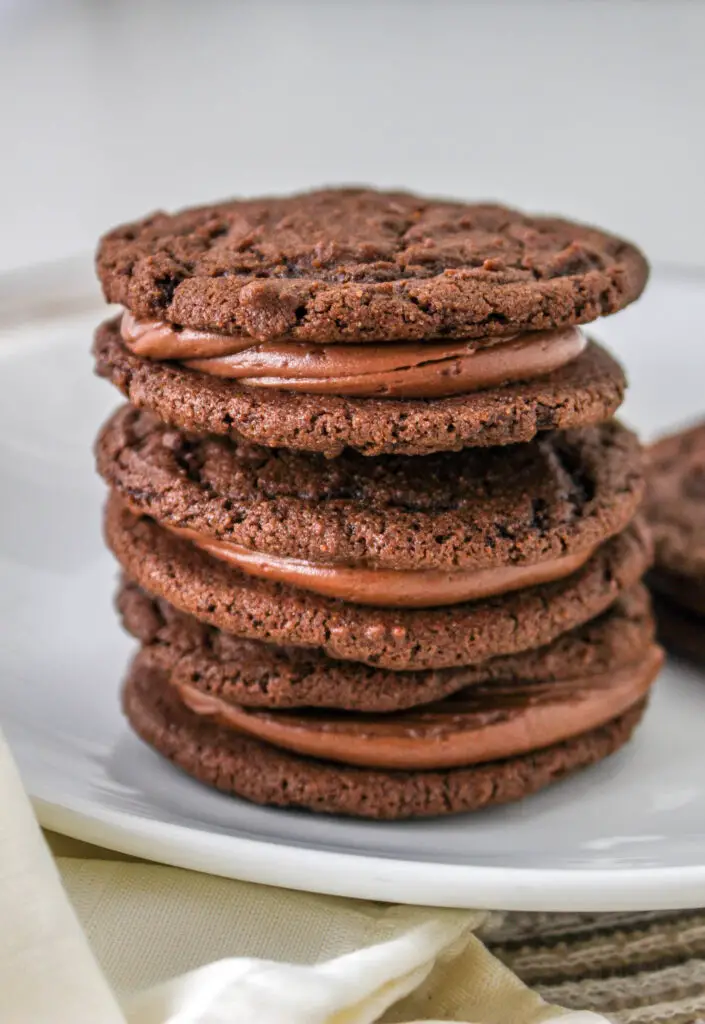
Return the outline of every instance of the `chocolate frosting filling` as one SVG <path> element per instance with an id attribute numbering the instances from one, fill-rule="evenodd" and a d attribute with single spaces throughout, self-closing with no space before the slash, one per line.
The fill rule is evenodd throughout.
<path id="1" fill-rule="evenodd" d="M 226 727 L 305 756 L 359 766 L 401 770 L 429 770 L 450 768 L 499 760 L 539 750 L 597 728 L 624 713 L 646 696 L 663 662 L 662 650 L 652 643 L 640 661 L 612 672 L 559 682 L 496 682 L 467 689 L 442 701 L 404 712 L 380 716 L 347 713 L 268 711 L 247 709 L 202 692 L 187 684 L 175 684 L 181 699 L 193 712 Z"/>
<path id="2" fill-rule="evenodd" d="M 328 563 L 319 563 L 257 551 L 189 529 L 163 525 L 170 531 L 190 541 L 213 556 L 234 566 L 245 573 L 356 604 L 406 608 L 438 607 L 480 599 L 560 579 L 580 569 L 594 553 L 594 548 L 526 565 L 510 565 L 479 569 L 443 570 L 405 570 L 379 569 Z"/>
<path id="3" fill-rule="evenodd" d="M 349 344 L 312 344 L 292 342 L 255 343 L 249 335 L 227 335 L 180 327 L 159 321 L 138 321 L 128 312 L 124 314 L 120 331 L 125 344 L 135 355 L 152 360 L 177 360 L 188 367 L 207 374 L 239 380 L 242 385 L 315 394 L 327 394 L 354 397 L 437 398 L 476 391 L 503 384 L 543 376 L 579 357 L 588 342 L 577 327 L 519 334 L 479 348 L 476 341 L 435 341 L 411 343 Z"/>

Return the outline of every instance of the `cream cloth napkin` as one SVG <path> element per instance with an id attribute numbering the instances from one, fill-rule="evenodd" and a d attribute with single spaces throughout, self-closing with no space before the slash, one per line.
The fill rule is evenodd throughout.
<path id="1" fill-rule="evenodd" d="M 455 1021 L 489 1024 L 606 1024 L 606 1018 L 589 1012 L 567 1012 L 545 1003 L 487 951 L 473 932 L 487 920 L 488 913 L 394 906 L 279 890 L 126 859 L 53 836 L 54 861 L 37 824 L 6 745 L 0 733 L 0 1020 L 5 1024 L 355 1024 Z"/>

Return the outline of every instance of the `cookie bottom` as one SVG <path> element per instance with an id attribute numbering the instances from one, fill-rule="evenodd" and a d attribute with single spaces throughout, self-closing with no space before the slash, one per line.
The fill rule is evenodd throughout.
<path id="1" fill-rule="evenodd" d="M 123 693 L 124 711 L 133 729 L 142 739 L 177 766 L 201 782 L 254 803 L 381 820 L 396 820 L 467 812 L 522 799 L 573 772 L 604 759 L 627 742 L 642 716 L 647 702 L 642 701 L 606 725 L 565 742 L 527 755 L 475 766 L 438 771 L 387 771 L 349 767 L 295 755 L 200 719 L 175 698 L 166 678 L 148 651 L 140 652 L 133 663 Z"/>

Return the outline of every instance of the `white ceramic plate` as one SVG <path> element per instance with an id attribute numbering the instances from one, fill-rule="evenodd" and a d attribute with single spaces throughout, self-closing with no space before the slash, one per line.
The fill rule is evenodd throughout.
<path id="1" fill-rule="evenodd" d="M 537 910 L 649 909 L 705 905 L 705 676 L 673 664 L 665 671 L 646 720 L 633 743 L 610 760 L 520 804 L 479 814 L 419 823 L 375 824 L 264 809 L 209 791 L 165 763 L 129 733 L 118 710 L 118 688 L 132 644 L 120 632 L 111 604 L 116 572 L 99 536 L 103 487 L 93 472 L 91 446 L 99 424 L 117 402 L 115 391 L 91 376 L 90 329 L 103 313 L 92 294 L 88 267 L 80 263 L 0 280 L 0 480 L 0 716 L 42 823 L 64 833 L 145 857 L 230 876 L 308 890 L 401 902 Z M 630 367 L 633 388 L 624 416 L 650 434 L 705 409 L 705 280 L 663 270 L 639 305 L 598 327 Z"/>

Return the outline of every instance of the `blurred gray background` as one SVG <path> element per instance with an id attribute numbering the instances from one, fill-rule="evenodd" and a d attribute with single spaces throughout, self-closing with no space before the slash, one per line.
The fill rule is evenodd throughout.
<path id="1" fill-rule="evenodd" d="M 148 212 L 230 195 L 292 190 L 322 183 L 367 182 L 467 197 L 498 198 L 531 209 L 551 210 L 602 224 L 635 239 L 657 260 L 705 266 L 705 3 L 669 0 L 522 0 L 306 2 L 302 0 L 114 0 L 0 0 L 0 269 L 92 249 L 98 234 L 116 222 Z"/>

